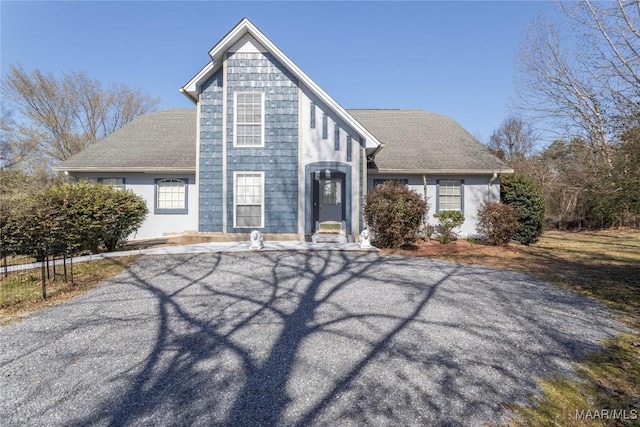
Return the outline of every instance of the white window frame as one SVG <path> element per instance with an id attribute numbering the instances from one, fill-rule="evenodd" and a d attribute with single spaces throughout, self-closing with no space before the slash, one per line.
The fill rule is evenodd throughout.
<path id="1" fill-rule="evenodd" d="M 440 179 L 438 182 L 438 205 L 437 212 L 448 211 L 454 211 L 463 212 L 464 202 L 463 198 L 464 196 L 464 192 L 463 188 L 464 184 L 464 180 L 458 179 Z M 450 198 L 459 197 L 459 203 L 457 208 L 444 208 L 442 201 L 443 197 L 445 198 L 450 197 Z M 448 191 L 448 189 L 457 189 L 458 194 Z"/>
<path id="2" fill-rule="evenodd" d="M 188 214 L 188 179 L 184 178 L 156 178 L 154 188 L 154 214 Z M 182 207 L 160 207 L 160 194 L 161 184 L 170 182 L 178 182 L 183 184 L 183 197 L 182 201 L 183 205 Z"/>
<path id="3" fill-rule="evenodd" d="M 234 97 L 233 120 L 234 125 L 233 134 L 233 146 L 239 148 L 253 148 L 264 147 L 265 141 L 265 96 L 264 92 L 239 91 L 241 92 L 234 92 Z M 237 138 L 238 134 L 238 124 L 245 125 L 259 125 L 256 123 L 250 123 L 248 122 L 238 123 L 237 110 L 238 112 L 238 95 L 246 95 L 249 94 L 254 95 L 259 94 L 261 99 L 260 102 L 261 109 L 260 132 L 260 144 L 248 145 L 238 144 Z"/>
<path id="4" fill-rule="evenodd" d="M 233 171 L 233 224 L 234 228 L 260 229 L 264 228 L 265 218 L 265 186 L 264 171 Z M 237 223 L 237 212 L 238 204 L 237 200 L 238 190 L 238 179 L 239 175 L 259 175 L 261 180 L 261 221 L 259 226 L 239 226 Z"/>
<path id="5" fill-rule="evenodd" d="M 101 184 L 111 186 L 112 188 L 121 189 L 125 189 L 126 187 L 126 182 L 125 178 L 121 177 L 102 177 L 97 179 L 97 182 Z M 117 180 L 121 181 L 119 182 L 121 183 L 116 183 Z"/>

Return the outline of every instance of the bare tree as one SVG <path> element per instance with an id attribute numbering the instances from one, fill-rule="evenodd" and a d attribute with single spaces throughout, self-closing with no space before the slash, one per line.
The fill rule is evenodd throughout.
<path id="1" fill-rule="evenodd" d="M 594 80 L 601 80 L 603 70 L 595 69 L 574 51 L 562 46 L 559 31 L 547 18 L 540 16 L 531 23 L 525 42 L 520 51 L 518 63 L 518 89 L 521 108 L 532 113 L 537 117 L 551 123 L 567 135 L 579 135 L 585 138 L 594 152 L 598 153 L 607 164 L 611 165 L 611 159 L 607 121 L 604 111 L 609 104 L 609 99 L 601 88 L 594 84 Z"/>
<path id="2" fill-rule="evenodd" d="M 15 154 L 12 147 L 12 141 L 14 137 L 15 122 L 12 117 L 11 112 L 1 108 L 0 113 L 0 170 L 11 168 L 17 163 Z"/>
<path id="3" fill-rule="evenodd" d="M 520 52 L 518 63 L 518 76 L 519 108 L 553 127 L 567 143 L 556 141 L 540 155 L 529 158 L 527 173 L 533 174 L 545 190 L 548 205 L 546 210 L 558 224 L 575 222 L 601 226 L 620 221 L 627 215 L 638 215 L 637 193 L 638 147 L 636 136 L 640 125 L 640 0 L 615 0 L 607 2 L 583 0 L 557 3 L 565 21 L 555 25 L 542 15 L 532 22 Z"/>
<path id="4" fill-rule="evenodd" d="M 17 124 L 15 131 L 16 139 L 14 144 L 19 145 L 22 151 L 33 156 L 39 155 L 49 162 L 55 162 L 64 160 L 80 151 L 88 145 L 116 130 L 136 117 L 154 109 L 160 101 L 144 94 L 140 90 L 121 85 L 104 88 L 99 81 L 91 79 L 83 72 L 76 71 L 63 74 L 60 78 L 36 70 L 29 73 L 19 66 L 12 65 L 2 84 L 3 94 L 26 121 Z"/>
<path id="5" fill-rule="evenodd" d="M 518 172 L 522 172 L 523 165 L 527 158 L 532 154 L 536 140 L 536 136 L 533 128 L 519 116 L 509 116 L 502 122 L 498 128 L 494 130 L 487 144 L 489 148 Z"/>
<path id="6" fill-rule="evenodd" d="M 636 0 L 617 0 L 610 2 L 594 2 L 590 0 L 584 0 L 580 2 L 564 2 L 560 3 L 561 8 L 580 37 L 579 38 L 586 47 L 583 51 L 592 65 L 605 71 L 603 80 L 599 81 L 614 96 L 617 104 L 625 110 L 631 106 L 636 105 L 640 96 L 640 2 Z"/>

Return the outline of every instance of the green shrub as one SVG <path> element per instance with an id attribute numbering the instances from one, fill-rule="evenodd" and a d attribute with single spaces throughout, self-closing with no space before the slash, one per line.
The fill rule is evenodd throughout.
<path id="1" fill-rule="evenodd" d="M 446 244 L 457 237 L 457 235 L 454 231 L 455 228 L 459 227 L 463 224 L 465 219 L 463 214 L 458 211 L 443 211 L 433 215 L 439 222 L 436 227 L 436 229 L 439 235 L 439 239 L 442 244 Z"/>
<path id="2" fill-rule="evenodd" d="M 545 211 L 545 203 L 541 192 L 534 182 L 523 176 L 519 175 L 509 176 L 507 175 L 502 177 L 500 190 L 502 202 L 516 209 L 518 226 L 514 238 L 521 243 L 527 245 L 537 242 L 543 231 Z"/>
<path id="3" fill-rule="evenodd" d="M 126 240 L 127 236 L 137 230 L 144 220 L 147 210 L 144 200 L 129 190 L 122 190 L 88 181 L 53 186 L 48 189 L 31 194 L 4 196 L 0 198 L 0 252 L 7 253 L 40 256 L 46 248 L 54 248 L 62 242 L 69 243 L 74 251 L 90 250 L 95 251 L 103 246 L 110 251 Z"/>
<path id="4" fill-rule="evenodd" d="M 110 186 L 88 181 L 82 181 L 77 183 L 67 183 L 53 187 L 46 192 L 46 198 L 60 210 L 60 219 L 65 225 L 67 240 L 73 243 L 76 248 L 96 251 L 102 244 L 107 250 L 112 251 L 125 241 L 127 237 L 141 226 L 147 213 L 146 205 L 143 199 L 129 190 L 119 189 Z"/>
<path id="5" fill-rule="evenodd" d="M 376 246 L 383 248 L 399 248 L 415 241 L 424 216 L 428 209 L 427 202 L 417 193 L 399 181 L 388 181 L 377 186 L 365 197 L 364 216 L 369 228 L 375 235 Z"/>
<path id="6" fill-rule="evenodd" d="M 490 203 L 485 201 L 480 207 L 478 211 L 478 215 L 477 232 L 483 236 L 488 244 L 495 245 L 507 245 L 514 237 L 518 227 L 517 213 L 514 207 L 498 202 Z"/>
<path id="7" fill-rule="evenodd" d="M 43 197 L 43 190 L 28 189 L 24 191 L 0 194 L 0 249 L 1 255 L 16 254 L 38 256 L 42 253 L 45 247 L 51 246 L 52 242 L 56 240 L 61 229 L 57 224 L 56 213 Z"/>

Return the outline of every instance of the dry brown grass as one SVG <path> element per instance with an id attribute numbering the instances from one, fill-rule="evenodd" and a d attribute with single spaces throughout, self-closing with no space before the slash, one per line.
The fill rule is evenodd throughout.
<path id="1" fill-rule="evenodd" d="M 34 284 L 25 284 L 25 286 L 37 290 L 30 294 L 29 298 L 22 298 L 16 301 L 11 301 L 6 304 L 0 304 L 0 325 L 4 325 L 20 319 L 38 310 L 58 303 L 81 294 L 94 287 L 99 283 L 120 273 L 137 260 L 139 256 L 104 259 L 74 264 L 74 283 L 57 282 L 48 284 L 47 300 L 42 300 L 40 289 L 40 275 L 39 268 L 33 276 Z"/>
<path id="2" fill-rule="evenodd" d="M 534 399 L 534 405 L 527 407 L 511 407 L 517 415 L 509 424 L 513 426 L 563 426 L 640 425 L 640 230 L 616 229 L 596 232 L 571 232 L 547 231 L 540 241 L 533 246 L 511 245 L 504 247 L 490 247 L 461 240 L 446 246 L 435 242 L 419 243 L 412 250 L 390 251 L 386 252 L 415 256 L 423 256 L 455 262 L 490 266 L 524 272 L 544 281 L 597 299 L 615 310 L 622 321 L 635 330 L 633 334 L 625 334 L 607 342 L 605 350 L 582 361 L 578 366 L 581 382 L 561 378 L 540 381 L 542 396 Z M 578 419 L 576 411 L 603 409 L 623 410 L 627 419 Z"/>

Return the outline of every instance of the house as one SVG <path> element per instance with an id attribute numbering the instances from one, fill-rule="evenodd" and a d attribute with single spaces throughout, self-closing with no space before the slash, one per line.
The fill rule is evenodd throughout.
<path id="1" fill-rule="evenodd" d="M 364 228 L 362 212 L 364 196 L 378 183 L 391 179 L 401 180 L 422 195 L 425 189 L 430 202 L 430 215 L 441 210 L 461 210 L 466 219 L 460 234 L 471 235 L 475 233 L 477 207 L 485 200 L 499 200 L 499 175 L 513 172 L 451 118 L 418 110 L 346 110 L 315 83 L 247 19 L 243 19 L 211 49 L 209 63 L 179 90 L 195 104 L 196 109 L 172 109 L 143 115 L 55 168 L 77 179 L 94 179 L 106 184 L 128 188 L 145 198 L 149 207 L 149 216 L 134 238 L 140 239 L 187 232 L 209 233 L 243 240 L 255 228 L 271 238 L 299 240 L 310 237 L 325 225 L 342 230 L 343 235 L 357 234 Z"/>

